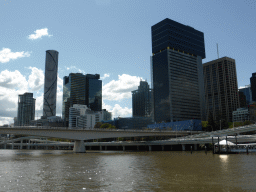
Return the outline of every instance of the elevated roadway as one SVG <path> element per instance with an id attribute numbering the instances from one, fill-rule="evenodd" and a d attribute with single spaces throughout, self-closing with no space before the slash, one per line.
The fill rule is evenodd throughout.
<path id="1" fill-rule="evenodd" d="M 98 139 L 105 138 L 128 137 L 133 137 L 154 136 L 184 136 L 188 135 L 197 134 L 201 131 L 164 131 L 142 130 L 118 130 L 110 129 L 112 130 L 102 129 L 85 130 L 81 129 L 69 129 L 65 127 L 61 128 L 49 127 L 39 127 L 25 126 L 23 127 L 18 127 L 8 128 L 4 127 L 0 128 L 0 134 L 8 134 L 23 135 L 48 137 L 75 140 L 74 148 L 74 152 L 85 152 L 84 141 L 85 140 Z"/>

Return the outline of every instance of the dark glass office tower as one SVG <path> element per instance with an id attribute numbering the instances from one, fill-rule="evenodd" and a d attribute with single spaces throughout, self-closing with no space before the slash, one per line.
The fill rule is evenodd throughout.
<path id="1" fill-rule="evenodd" d="M 87 105 L 91 110 L 96 111 L 101 111 L 102 109 L 102 81 L 98 79 L 100 79 L 100 75 L 98 74 L 93 75 L 91 74 L 84 75 L 80 73 L 70 73 L 69 76 L 65 76 L 63 79 L 63 98 L 62 115 L 66 122 L 69 118 L 69 108 L 73 106 L 74 104 L 78 104 Z"/>
<path id="2" fill-rule="evenodd" d="M 245 92 L 240 92 L 239 90 L 238 94 L 239 92 L 239 99 L 240 107 L 243 108 L 247 107 L 247 103 L 246 96 L 244 93 Z"/>
<path id="3" fill-rule="evenodd" d="M 69 76 L 65 76 L 63 79 L 63 99 L 62 112 L 62 116 L 67 122 L 69 118 L 69 108 L 73 106 L 73 104 L 81 104 L 86 105 L 86 80 L 85 75 L 84 75 L 80 73 L 70 73 Z"/>
<path id="4" fill-rule="evenodd" d="M 36 101 L 33 97 L 33 93 L 24 93 L 23 95 L 19 95 L 18 98 L 18 105 L 17 122 L 17 126 L 26 126 L 30 125 L 30 121 L 35 119 L 35 101 Z"/>
<path id="5" fill-rule="evenodd" d="M 250 78 L 251 86 L 252 97 L 252 101 L 256 101 L 256 73 L 252 73 L 252 77 Z"/>
<path id="6" fill-rule="evenodd" d="M 225 119 L 230 122 L 232 122 L 232 112 L 237 110 L 240 106 L 239 101 L 239 97 L 237 80 L 236 67 L 235 60 L 231 58 L 227 57 L 223 57 L 203 64 L 204 76 L 206 99 L 207 115 L 208 117 L 210 113 L 213 114 L 213 118 L 216 119 L 216 115 L 220 114 L 224 120 Z"/>
<path id="7" fill-rule="evenodd" d="M 138 86 L 138 90 L 136 90 L 132 91 L 132 105 L 133 117 L 153 117 L 152 104 L 152 89 L 150 89 L 148 83 L 145 81 L 140 81 L 140 85 Z"/>
<path id="8" fill-rule="evenodd" d="M 205 120 L 204 101 L 205 103 L 203 75 L 202 59 L 205 58 L 204 35 L 203 33 L 189 26 L 184 25 L 169 19 L 165 19 L 151 27 L 152 37 L 152 50 L 153 54 L 151 62 L 151 66 L 153 82 L 154 114 L 154 118 L 156 122 L 160 122 L 164 121 L 167 122 L 180 121 L 192 119 L 198 119 Z"/>
<path id="9" fill-rule="evenodd" d="M 86 103 L 88 104 L 86 104 L 91 110 L 96 111 L 101 111 L 102 109 L 102 80 L 98 80 L 100 79 L 100 75 L 98 74 L 93 75 L 91 74 L 87 74 L 86 77 Z"/>
<path id="10" fill-rule="evenodd" d="M 245 85 L 245 87 L 244 88 L 240 88 L 239 91 L 239 92 L 243 92 L 244 96 L 245 94 L 246 100 L 246 104 L 248 105 L 252 102 L 252 98 L 251 85 Z M 239 96 L 240 98 L 240 93 Z M 240 107 L 242 107 L 241 105 Z"/>

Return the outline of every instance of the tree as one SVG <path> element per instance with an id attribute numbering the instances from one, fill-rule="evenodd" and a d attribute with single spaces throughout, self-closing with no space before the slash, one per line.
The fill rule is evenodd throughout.
<path id="1" fill-rule="evenodd" d="M 116 127 L 115 126 L 108 123 L 105 123 L 101 125 L 100 128 L 109 129 L 116 129 Z"/>
<path id="2" fill-rule="evenodd" d="M 102 124 L 102 122 L 97 122 L 94 127 L 95 128 L 101 128 Z"/>

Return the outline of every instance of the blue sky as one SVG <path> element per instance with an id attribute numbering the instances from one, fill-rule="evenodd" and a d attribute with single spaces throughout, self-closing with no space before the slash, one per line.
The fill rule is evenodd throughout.
<path id="1" fill-rule="evenodd" d="M 238 82 L 239 87 L 250 84 L 251 73 L 256 72 L 255 64 L 256 58 L 255 50 L 256 40 L 256 1 L 248 0 L 236 0 L 232 1 L 216 0 L 175 0 L 169 1 L 165 0 L 157 1 L 149 0 L 145 1 L 131 0 L 79 0 L 75 1 L 65 0 L 46 0 L 42 1 L 28 0 L 0 0 L 0 32 L 1 36 L 0 41 L 0 125 L 13 122 L 12 118 L 17 115 L 18 94 L 26 92 L 33 92 L 37 101 L 36 116 L 42 116 L 43 87 L 45 60 L 45 51 L 53 49 L 59 51 L 57 114 L 61 115 L 62 93 L 62 79 L 71 72 L 96 73 L 101 75 L 103 82 L 103 107 L 113 112 L 113 116 L 131 116 L 131 90 L 136 90 L 140 79 L 147 80 L 150 84 L 150 58 L 152 54 L 151 43 L 151 26 L 166 18 L 188 25 L 204 33 L 205 38 L 206 58 L 202 63 L 217 59 L 216 43 L 218 43 L 220 57 L 227 56 L 236 59 Z"/>

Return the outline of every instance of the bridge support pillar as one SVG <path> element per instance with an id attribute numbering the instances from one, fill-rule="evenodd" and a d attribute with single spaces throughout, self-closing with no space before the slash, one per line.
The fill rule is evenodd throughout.
<path id="1" fill-rule="evenodd" d="M 160 146 L 162 147 L 162 151 L 164 151 L 164 145 Z"/>
<path id="2" fill-rule="evenodd" d="M 185 144 L 182 144 L 182 151 L 185 151 Z"/>
<path id="3" fill-rule="evenodd" d="M 125 151 L 125 146 L 123 146 L 123 151 Z"/>
<path id="4" fill-rule="evenodd" d="M 12 140 L 12 149 L 14 149 L 14 142 Z"/>
<path id="5" fill-rule="evenodd" d="M 102 146 L 100 144 L 100 151 L 102 151 Z"/>
<path id="6" fill-rule="evenodd" d="M 24 148 L 23 147 L 22 143 L 23 145 L 23 140 L 21 140 L 20 143 L 20 149 Z"/>
<path id="7" fill-rule="evenodd" d="M 73 152 L 78 153 L 85 153 L 86 152 L 85 147 L 84 141 L 82 140 L 76 140 L 74 144 Z"/>
<path id="8" fill-rule="evenodd" d="M 149 147 L 149 151 L 152 151 L 152 148 L 150 144 Z"/>
<path id="9" fill-rule="evenodd" d="M 194 144 L 194 151 L 197 151 L 197 144 Z"/>
<path id="10" fill-rule="evenodd" d="M 4 144 L 4 149 L 6 149 L 6 144 Z"/>

